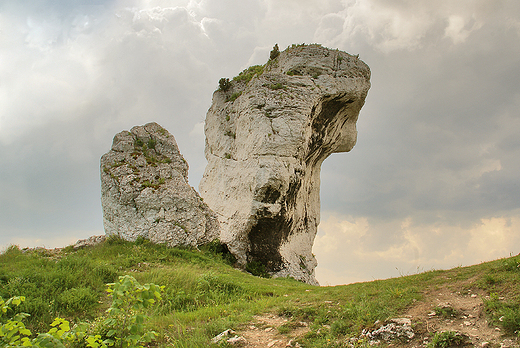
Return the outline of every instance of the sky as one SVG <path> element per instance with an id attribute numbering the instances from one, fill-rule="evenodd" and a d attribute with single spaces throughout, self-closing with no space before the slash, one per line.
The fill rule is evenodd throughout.
<path id="1" fill-rule="evenodd" d="M 100 156 L 109 151 L 114 134 L 154 120 L 173 134 L 190 167 L 189 183 L 197 189 L 206 164 L 204 156 L 204 119 L 221 76 L 231 78 L 250 65 L 265 64 L 275 43 L 282 49 L 294 43 L 316 43 L 357 55 L 372 68 L 372 86 L 358 120 L 358 143 L 350 153 L 334 154 L 323 163 L 321 182 L 321 221 L 313 250 L 318 260 L 317 278 L 321 285 L 344 284 L 475 264 L 520 253 L 520 2 L 514 0 L 51 0 L 0 0 L 0 251 L 12 243 L 21 247 L 60 247 L 103 232 L 99 170 Z"/>

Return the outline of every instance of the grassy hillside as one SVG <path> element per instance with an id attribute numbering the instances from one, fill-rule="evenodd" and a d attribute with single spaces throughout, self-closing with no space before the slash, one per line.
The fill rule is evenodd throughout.
<path id="1" fill-rule="evenodd" d="M 131 274 L 142 284 L 151 283 L 165 286 L 162 300 L 152 311 L 146 325 L 160 334 L 152 346 L 195 347 L 220 346 L 210 342 L 212 338 L 227 329 L 232 329 L 249 340 L 248 347 L 267 346 L 284 348 L 289 341 L 292 346 L 311 347 L 348 347 L 368 345 L 368 338 L 361 335 L 364 330 L 375 330 L 390 318 L 407 317 L 411 319 L 415 335 L 412 339 L 393 341 L 381 341 L 380 345 L 447 347 L 458 340 L 451 333 L 462 332 L 465 338 L 462 343 L 472 344 L 489 342 L 488 347 L 498 346 L 505 341 L 517 345 L 520 328 L 520 255 L 474 266 L 457 268 L 447 271 L 433 271 L 411 276 L 333 287 L 314 287 L 289 279 L 269 279 L 256 277 L 231 267 L 215 245 L 208 246 L 202 250 L 191 250 L 153 245 L 144 240 L 132 243 L 110 238 L 104 244 L 79 250 L 69 247 L 59 250 L 21 250 L 14 245 L 0 255 L 0 297 L 25 296 L 27 300 L 15 310 L 32 314 L 25 322 L 33 332 L 46 332 L 54 318 L 60 316 L 76 323 L 81 322 L 99 323 L 110 303 L 105 284 L 117 281 L 120 275 Z"/>

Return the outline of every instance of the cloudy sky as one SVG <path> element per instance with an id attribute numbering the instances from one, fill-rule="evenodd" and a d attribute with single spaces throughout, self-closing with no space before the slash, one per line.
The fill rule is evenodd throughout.
<path id="1" fill-rule="evenodd" d="M 520 3 L 516 0 L 43 0 L 0 0 L 0 248 L 10 245 L 54 247 L 68 245 L 80 238 L 103 234 L 100 198 L 99 157 L 110 149 L 113 136 L 120 131 L 155 120 L 173 134 L 190 166 L 190 184 L 197 188 L 205 167 L 203 121 L 220 77 L 233 77 L 249 65 L 265 63 L 275 42 L 282 49 L 294 43 L 317 43 L 358 55 L 372 70 L 372 86 L 358 122 L 358 143 L 350 153 L 332 155 L 322 166 L 322 220 L 313 250 L 318 260 L 317 277 L 322 285 L 341 284 L 472 264 L 520 253 Z"/>

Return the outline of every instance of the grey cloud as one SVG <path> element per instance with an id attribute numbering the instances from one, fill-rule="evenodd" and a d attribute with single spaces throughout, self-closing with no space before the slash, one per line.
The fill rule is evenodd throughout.
<path id="1" fill-rule="evenodd" d="M 474 232 L 483 219 L 510 219 L 513 227 L 517 226 L 520 166 L 519 119 L 520 37 L 520 5 L 512 1 L 415 1 L 285 1 L 142 1 L 39 1 L 31 2 L 7 1 L 2 3 L 0 29 L 7 39 L 0 42 L 2 58 L 0 94 L 0 139 L 2 167 L 0 171 L 0 245 L 15 232 L 28 237 L 44 234 L 58 237 L 71 231 L 102 231 L 99 197 L 99 157 L 110 148 L 112 135 L 138 124 L 156 121 L 173 133 L 190 166 L 190 183 L 196 187 L 205 165 L 200 127 L 220 77 L 233 77 L 249 64 L 264 64 L 272 46 L 315 41 L 357 54 L 372 68 L 372 86 L 358 122 L 358 143 L 351 153 L 334 155 L 323 164 L 321 197 L 324 227 L 333 214 L 340 216 L 336 228 L 343 228 L 340 221 L 354 221 L 351 234 L 339 235 L 330 230 L 317 239 L 334 245 L 348 244 L 352 250 L 347 259 L 336 253 L 316 255 L 331 277 L 341 269 L 361 280 L 360 265 L 365 264 L 370 277 L 396 275 L 394 263 L 406 272 L 433 264 L 444 266 L 464 260 L 455 254 L 478 249 L 474 241 L 487 237 L 484 229 Z M 399 256 L 413 261 L 392 259 L 392 249 Z M 27 17 L 32 17 L 33 28 L 29 28 Z M 380 263 L 369 263 L 371 256 Z M 423 245 L 436 246 L 431 251 Z M 497 222 L 498 229 L 508 230 Z"/>

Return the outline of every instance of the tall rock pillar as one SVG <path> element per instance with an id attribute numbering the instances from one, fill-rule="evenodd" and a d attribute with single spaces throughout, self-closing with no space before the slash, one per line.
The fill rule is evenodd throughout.
<path id="1" fill-rule="evenodd" d="M 311 251 L 320 217 L 320 171 L 322 162 L 332 153 L 350 151 L 357 141 L 356 121 L 370 86 L 370 71 L 368 66 L 357 57 L 341 51 L 328 49 L 318 45 L 293 45 L 263 66 L 250 67 L 228 83 L 221 83 L 221 88 L 214 93 L 212 104 L 207 114 L 205 126 L 206 142 L 205 153 L 208 163 L 199 188 L 201 196 L 218 217 L 221 229 L 220 239 L 236 257 L 240 266 L 245 267 L 248 263 L 261 264 L 274 276 L 289 276 L 311 284 L 317 284 L 314 273 L 317 262 Z"/>

